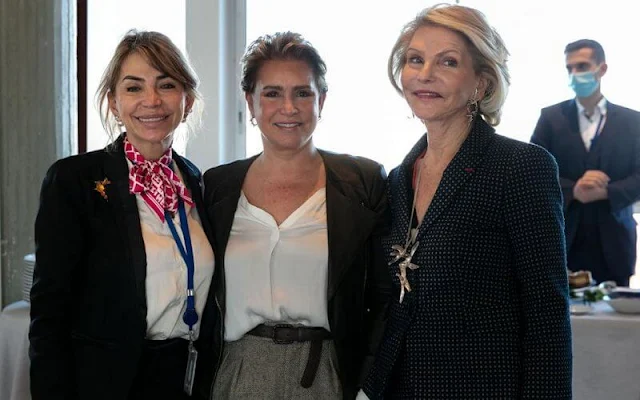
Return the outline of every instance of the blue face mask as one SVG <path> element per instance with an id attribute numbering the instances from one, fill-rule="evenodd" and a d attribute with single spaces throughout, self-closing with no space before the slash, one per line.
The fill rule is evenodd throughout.
<path id="1" fill-rule="evenodd" d="M 590 71 L 579 73 L 569 74 L 569 85 L 573 90 L 578 98 L 583 98 L 591 96 L 597 89 L 599 85 L 599 83 L 596 78 L 596 73 L 598 70 L 597 68 L 596 71 Z"/>

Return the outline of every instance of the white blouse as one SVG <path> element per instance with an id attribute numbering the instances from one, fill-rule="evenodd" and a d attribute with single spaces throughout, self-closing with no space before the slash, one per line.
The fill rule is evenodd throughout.
<path id="1" fill-rule="evenodd" d="M 146 289 L 147 311 L 147 339 L 158 340 L 173 338 L 188 338 L 188 326 L 183 322 L 182 318 L 186 305 L 187 268 L 166 221 L 162 222 L 140 195 L 136 195 L 137 206 L 139 211 L 141 227 L 145 247 L 147 263 Z M 193 329 L 197 339 L 199 332 L 200 322 L 208 294 L 214 269 L 214 255 L 208 239 L 205 234 L 196 208 L 185 204 L 195 263 L 194 282 L 196 310 L 200 319 Z M 177 212 L 173 219 L 179 237 L 184 242 L 179 215 Z M 174 166 L 175 171 L 182 181 L 180 171 Z M 129 169 L 133 164 L 128 159 Z"/>
<path id="2" fill-rule="evenodd" d="M 287 323 L 329 329 L 327 310 L 328 256 L 326 201 L 325 189 L 321 188 L 278 226 L 272 216 L 265 211 L 250 204 L 243 192 L 239 199 L 225 255 L 226 311 L 224 336 L 226 341 L 236 341 L 256 326 L 263 323 Z"/>

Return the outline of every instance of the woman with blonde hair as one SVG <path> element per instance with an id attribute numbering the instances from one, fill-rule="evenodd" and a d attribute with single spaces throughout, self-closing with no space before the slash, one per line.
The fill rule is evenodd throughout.
<path id="1" fill-rule="evenodd" d="M 439 5 L 424 10 L 404 28 L 393 49 L 388 65 L 392 84 L 405 99 L 416 117 L 422 120 L 427 131 L 389 176 L 388 194 L 392 217 L 391 232 L 381 240 L 395 288 L 383 342 L 359 398 L 380 399 L 571 399 L 571 341 L 561 193 L 556 162 L 544 149 L 495 134 L 509 83 L 507 51 L 498 33 L 489 25 L 483 14 L 473 8 L 451 5 Z"/>
<path id="2" fill-rule="evenodd" d="M 113 400 L 118 399 L 191 399 L 198 350 L 196 342 L 214 268 L 214 256 L 208 237 L 209 229 L 202 202 L 201 175 L 195 166 L 172 150 L 175 131 L 180 124 L 194 118 L 191 114 L 199 99 L 197 77 L 183 54 L 165 35 L 155 32 L 129 31 L 119 43 L 101 81 L 98 98 L 105 127 L 117 139 L 104 149 L 59 160 L 48 171 L 42 185 L 41 200 L 35 226 L 36 262 L 31 298 L 30 356 L 31 360 L 31 395 L 34 400 L 45 399 Z M 210 359 L 208 348 L 204 347 L 200 358 Z"/>

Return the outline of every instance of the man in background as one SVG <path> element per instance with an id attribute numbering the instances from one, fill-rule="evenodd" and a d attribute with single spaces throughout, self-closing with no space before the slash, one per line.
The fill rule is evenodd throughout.
<path id="1" fill-rule="evenodd" d="M 636 223 L 633 217 L 633 203 L 640 198 L 640 112 L 610 103 L 601 92 L 601 80 L 608 70 L 602 45 L 593 40 L 583 39 L 567 45 L 565 49 L 566 64 L 570 85 L 576 94 L 575 98 L 544 108 L 530 141 L 545 148 L 556 158 L 559 168 L 560 182 L 563 189 L 568 267 L 572 271 L 589 270 L 596 281 L 614 280 L 619 286 L 627 286 L 635 268 L 636 256 Z"/>

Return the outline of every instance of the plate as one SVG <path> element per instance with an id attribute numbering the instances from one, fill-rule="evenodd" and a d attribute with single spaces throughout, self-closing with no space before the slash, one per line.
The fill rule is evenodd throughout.
<path id="1" fill-rule="evenodd" d="M 633 298 L 619 297 L 613 298 L 609 295 L 610 296 L 605 299 L 608 303 L 616 312 L 626 314 L 640 314 L 640 298 Z"/>
<path id="2" fill-rule="evenodd" d="M 579 303 L 575 303 L 570 305 L 570 313 L 573 315 L 585 315 L 589 314 L 593 312 L 593 308 L 592 306 L 588 304 Z"/>
<path id="3" fill-rule="evenodd" d="M 611 299 L 625 298 L 630 299 L 635 299 L 640 300 L 640 289 L 633 289 L 625 287 L 619 287 L 610 291 L 608 294 Z"/>

